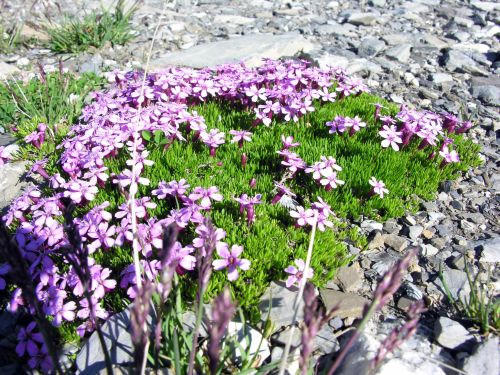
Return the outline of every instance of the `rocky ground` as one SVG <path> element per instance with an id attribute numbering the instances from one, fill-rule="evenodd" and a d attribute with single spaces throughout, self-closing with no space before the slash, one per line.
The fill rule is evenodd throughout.
<path id="1" fill-rule="evenodd" d="M 369 238 L 368 249 L 362 252 L 351 245 L 350 250 L 356 257 L 352 264 L 341 270 L 328 288 L 319 292 L 326 307 L 341 302 L 341 311 L 320 334 L 316 342 L 318 356 L 339 350 L 337 338 L 360 316 L 363 304 L 369 299 L 379 278 L 409 246 L 420 246 L 419 257 L 411 265 L 403 290 L 370 327 L 353 354 L 348 356 L 344 374 L 362 373 L 377 344 L 402 317 L 411 300 L 424 299 L 429 309 L 416 335 L 408 342 L 379 370 L 379 374 L 457 374 L 460 370 L 470 374 L 496 374 L 500 372 L 497 337 L 484 338 L 463 317 L 452 315 L 444 303 L 443 289 L 437 273 L 442 264 L 444 277 L 453 295 L 467 297 L 470 291 L 465 270 L 466 263 L 484 279 L 491 270 L 488 286 L 495 294 L 500 290 L 498 268 L 500 260 L 500 115 L 500 61 L 499 57 L 500 7 L 496 2 L 439 0 L 390 1 L 256 0 L 179 0 L 169 4 L 161 20 L 163 0 L 143 0 L 133 19 L 137 37 L 125 47 L 109 47 L 76 56 L 57 56 L 42 48 L 20 49 L 10 55 L 0 55 L 0 76 L 21 70 L 28 71 L 37 63 L 55 66 L 60 57 L 71 70 L 100 72 L 116 68 L 143 66 L 156 23 L 161 22 L 151 64 L 157 69 L 170 64 L 197 66 L 242 60 L 254 65 L 262 57 L 292 56 L 302 51 L 321 66 L 338 65 L 346 67 L 349 72 L 363 77 L 372 91 L 397 103 L 408 103 L 422 108 L 459 114 L 477 124 L 469 135 L 482 146 L 481 156 L 485 163 L 456 181 L 443 184 L 436 201 L 422 203 L 420 212 L 380 224 L 366 219 L 355 223 Z M 25 1 L 14 0 L 5 3 L 0 17 L 7 23 L 15 19 L 26 20 L 22 33 L 44 40 L 47 36 L 36 26 L 49 21 L 61 20 L 61 11 L 79 15 L 81 10 L 99 6 L 100 2 L 88 0 L 59 2 L 59 6 L 38 0 L 30 10 Z M 283 344 L 290 333 L 290 311 L 293 295 L 279 284 L 273 285 L 273 297 L 279 296 L 283 303 L 271 312 L 278 324 L 270 342 L 271 358 L 279 358 Z M 21 167 L 0 167 L 0 200 L 5 205 L 10 198 Z"/>

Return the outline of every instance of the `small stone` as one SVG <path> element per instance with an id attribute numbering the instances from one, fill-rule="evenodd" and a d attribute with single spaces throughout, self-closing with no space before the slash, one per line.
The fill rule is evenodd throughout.
<path id="1" fill-rule="evenodd" d="M 454 269 L 461 270 L 465 270 L 465 259 L 464 255 L 460 254 L 461 255 L 454 256 L 451 261 L 451 265 Z"/>
<path id="2" fill-rule="evenodd" d="M 256 19 L 254 18 L 245 17 L 237 15 L 217 15 L 214 19 L 214 23 L 217 24 L 223 24 L 221 25 L 227 24 L 243 26 L 250 25 L 256 22 Z"/>
<path id="3" fill-rule="evenodd" d="M 484 69 L 480 68 L 476 62 L 470 57 L 464 53 L 457 50 L 448 50 L 443 59 L 447 68 L 452 72 L 467 73 L 474 75 L 486 76 L 489 74 Z"/>
<path id="4" fill-rule="evenodd" d="M 393 47 L 386 51 L 385 55 L 398 61 L 404 63 L 408 62 L 409 59 L 411 55 L 411 50 L 412 46 L 409 44 L 401 44 Z"/>
<path id="5" fill-rule="evenodd" d="M 474 86 L 472 89 L 472 95 L 486 104 L 490 104 L 499 105 L 500 103 L 500 90 L 498 87 L 491 85 L 481 85 L 479 86 Z"/>
<path id="6" fill-rule="evenodd" d="M 348 267 L 342 267 L 337 271 L 336 278 L 340 287 L 342 291 L 349 292 L 356 291 L 360 286 L 362 279 L 359 264 L 355 262 L 352 266 Z"/>
<path id="7" fill-rule="evenodd" d="M 446 317 L 440 317 L 436 322 L 434 327 L 435 337 L 437 342 L 442 346 L 446 348 L 455 350 L 458 349 L 465 344 L 473 340 L 473 336 L 460 324 Z"/>
<path id="8" fill-rule="evenodd" d="M 409 227 L 408 228 L 408 234 L 409 238 L 415 241 L 419 238 L 423 231 L 423 227 L 420 225 L 413 225 Z"/>
<path id="9" fill-rule="evenodd" d="M 422 255 L 427 256 L 432 256 L 436 255 L 439 251 L 437 248 L 430 244 L 423 244 L 421 245 L 422 251 Z"/>
<path id="10" fill-rule="evenodd" d="M 428 212 L 428 214 L 429 222 L 433 223 L 437 223 L 446 217 L 445 216 L 443 213 L 439 212 Z"/>
<path id="11" fill-rule="evenodd" d="M 374 235 L 369 237 L 368 249 L 370 250 L 374 250 L 383 247 L 385 242 L 385 235 L 384 235 L 378 231 L 373 234 Z"/>
<path id="12" fill-rule="evenodd" d="M 335 317 L 344 318 L 361 318 L 364 307 L 369 301 L 359 295 L 326 289 L 321 289 L 320 294 L 327 311 L 336 308 L 334 315 Z"/>
<path id="13" fill-rule="evenodd" d="M 300 344 L 301 340 L 301 330 L 296 328 L 292 331 L 291 327 L 288 327 L 284 329 L 283 330 L 276 333 L 272 336 L 272 340 L 284 345 L 291 339 L 291 342 L 292 346 L 296 346 Z"/>
<path id="14" fill-rule="evenodd" d="M 444 73 L 433 73 L 431 76 L 432 81 L 437 84 L 441 84 L 446 83 L 453 82 L 453 78 L 450 74 Z"/>
<path id="15" fill-rule="evenodd" d="M 385 42 L 377 38 L 364 38 L 358 48 L 357 52 L 359 56 L 364 57 L 373 57 L 375 56 L 385 48 Z"/>
<path id="16" fill-rule="evenodd" d="M 328 325 L 334 329 L 334 330 L 338 330 L 342 328 L 343 327 L 343 323 L 342 319 L 338 317 L 335 317 L 329 321 Z"/>
<path id="17" fill-rule="evenodd" d="M 455 299 L 459 298 L 466 299 L 469 297 L 470 291 L 470 287 L 467 276 L 466 272 L 459 270 L 444 267 L 443 271 L 443 277 L 444 283 L 449 291 L 452 297 Z M 446 293 L 446 289 L 443 283 L 439 277 L 435 281 L 435 283 L 441 290 L 444 296 Z"/>
<path id="18" fill-rule="evenodd" d="M 434 234 L 434 232 L 432 232 L 432 231 L 428 229 L 424 229 L 422 232 L 422 236 L 426 239 L 432 239 L 432 238 Z"/>
<path id="19" fill-rule="evenodd" d="M 407 311 L 409 308 L 415 301 L 406 297 L 400 297 L 397 303 L 397 307 L 401 310 L 403 311 Z"/>
<path id="20" fill-rule="evenodd" d="M 465 358 L 462 369 L 466 374 L 484 375 L 500 374 L 500 362 L 499 341 L 497 336 L 492 336 L 491 338 L 487 339 L 477 347 L 470 357 Z"/>
<path id="21" fill-rule="evenodd" d="M 337 338 L 332 330 L 329 325 L 325 324 L 317 334 L 314 338 L 313 345 L 313 350 L 319 350 L 323 354 L 328 354 L 333 353 L 339 350 L 340 346 Z"/>
<path id="22" fill-rule="evenodd" d="M 409 244 L 409 241 L 403 237 L 397 235 L 391 234 L 389 234 L 385 236 L 385 238 L 384 243 L 388 246 L 399 252 L 401 252 L 407 248 Z"/>
<path id="23" fill-rule="evenodd" d="M 353 13 L 348 17 L 347 22 L 349 23 L 357 26 L 361 25 L 365 26 L 369 26 L 374 25 L 379 17 L 372 13 Z"/>
<path id="24" fill-rule="evenodd" d="M 401 230 L 402 226 L 397 223 L 397 221 L 390 219 L 385 222 L 383 226 L 383 229 L 385 232 L 390 234 L 397 233 Z"/>
<path id="25" fill-rule="evenodd" d="M 366 231 L 366 232 L 370 233 L 375 230 L 382 231 L 383 227 L 383 223 L 379 223 L 373 220 L 365 220 L 361 223 L 360 227 Z"/>
<path id="26" fill-rule="evenodd" d="M 500 262 L 500 237 L 496 237 L 484 241 L 481 246 L 482 250 L 480 260 L 480 262 L 487 263 L 496 263 Z"/>

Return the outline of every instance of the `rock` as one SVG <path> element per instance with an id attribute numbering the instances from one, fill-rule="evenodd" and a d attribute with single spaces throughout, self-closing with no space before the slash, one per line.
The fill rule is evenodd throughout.
<path id="1" fill-rule="evenodd" d="M 342 328 L 343 327 L 343 323 L 341 318 L 337 317 L 335 317 L 328 322 L 329 326 L 335 330 L 338 330 Z"/>
<path id="2" fill-rule="evenodd" d="M 364 57 L 373 57 L 375 56 L 381 51 L 385 48 L 385 42 L 377 38 L 366 38 L 361 41 L 360 47 L 359 45 L 357 52 L 359 56 Z"/>
<path id="3" fill-rule="evenodd" d="M 385 236 L 384 243 L 388 246 L 399 252 L 401 252 L 407 248 L 409 244 L 409 241 L 403 237 L 393 234 L 389 234 Z"/>
<path id="4" fill-rule="evenodd" d="M 285 346 L 288 341 L 291 337 L 291 345 L 293 346 L 297 346 L 300 344 L 301 340 L 301 330 L 297 328 L 293 329 L 293 333 L 291 327 L 288 327 L 276 333 L 272 336 L 272 340 L 277 342 L 284 346 Z"/>
<path id="5" fill-rule="evenodd" d="M 359 288 L 362 281 L 362 278 L 359 265 L 358 263 L 354 263 L 351 267 L 342 267 L 337 271 L 336 278 L 341 289 L 346 292 L 350 292 L 355 291 Z"/>
<path id="6" fill-rule="evenodd" d="M 424 41 L 429 45 L 435 48 L 439 49 L 443 49 L 449 47 L 449 43 L 438 37 L 433 34 L 425 34 L 423 37 L 423 41 Z"/>
<path id="7" fill-rule="evenodd" d="M 244 61 L 248 67 L 254 67 L 262 64 L 262 59 L 267 58 L 278 59 L 284 56 L 293 56 L 300 51 L 307 52 L 313 50 L 313 45 L 298 34 L 291 33 L 280 35 L 258 34 L 232 38 L 227 40 L 209 43 L 193 47 L 183 51 L 166 54 L 151 62 L 151 67 L 157 69 L 161 69 L 171 65 L 180 66 L 187 66 L 196 68 L 207 67 L 212 67 L 226 63 L 238 63 Z"/>
<path id="8" fill-rule="evenodd" d="M 321 298 L 327 309 L 329 312 L 332 308 L 336 308 L 334 315 L 335 317 L 344 318 L 358 318 L 362 316 L 363 308 L 369 301 L 359 295 L 326 289 L 322 289 L 320 292 Z"/>
<path id="9" fill-rule="evenodd" d="M 261 298 L 260 303 L 261 318 L 265 320 L 269 313 L 269 304 L 271 308 L 269 317 L 275 328 L 274 332 L 284 326 L 288 326 L 294 323 L 292 320 L 294 313 L 294 302 L 299 289 L 295 288 L 287 289 L 284 282 L 272 282 L 265 293 Z M 303 320 L 303 303 L 301 299 L 298 307 L 297 320 L 299 322 Z"/>
<path id="10" fill-rule="evenodd" d="M 500 374 L 500 358 L 498 336 L 493 336 L 482 343 L 477 347 L 470 357 L 465 358 L 462 368 L 465 373 L 470 374 L 481 375 Z"/>
<path id="11" fill-rule="evenodd" d="M 0 166 L 0 209 L 11 203 L 12 200 L 20 195 L 24 188 L 29 185 L 21 178 L 25 173 L 26 167 L 30 164 L 24 160 L 20 162 L 14 162 L 5 164 L 2 166 Z"/>
<path id="12" fill-rule="evenodd" d="M 10 78 L 11 76 L 12 75 L 17 73 L 21 71 L 16 67 L 16 66 L 2 62 L 1 60 L 0 62 L 0 79 L 6 78 Z"/>
<path id="13" fill-rule="evenodd" d="M 379 223 L 373 220 L 365 220 L 361 223 L 360 227 L 366 231 L 367 233 L 371 233 L 372 231 L 377 230 L 382 231 L 383 227 L 383 223 Z"/>
<path id="14" fill-rule="evenodd" d="M 461 270 L 465 270 L 465 259 L 464 255 L 460 254 L 456 256 L 454 256 L 451 260 L 451 265 L 454 269 Z"/>
<path id="15" fill-rule="evenodd" d="M 466 54 L 456 50 L 451 49 L 446 52 L 443 58 L 446 68 L 453 72 L 468 73 L 473 75 L 486 76 L 489 74 L 477 65 L 477 63 L 470 57 Z"/>
<path id="16" fill-rule="evenodd" d="M 384 339 L 395 326 L 394 324 L 381 323 L 379 327 L 374 327 L 374 323 L 369 323 L 367 327 L 347 353 L 342 365 L 336 373 L 338 375 L 359 375 L 363 374 L 386 375 L 445 375 L 445 373 L 440 367 L 438 363 L 446 361 L 433 350 L 431 345 L 426 337 L 418 333 L 414 335 L 407 341 L 403 342 L 400 348 L 396 350 L 382 362 L 381 366 L 374 372 L 370 368 L 372 361 Z M 378 333 L 382 330 L 386 332 Z"/>
<path id="17" fill-rule="evenodd" d="M 498 3 L 496 2 L 492 2 L 477 0 L 471 0 L 470 3 L 473 7 L 477 8 L 477 9 L 489 12 L 496 10 L 498 10 Z"/>
<path id="18" fill-rule="evenodd" d="M 498 87 L 491 85 L 483 85 L 479 86 L 473 86 L 472 91 L 472 95 L 476 98 L 480 100 L 484 103 L 489 104 L 500 105 L 500 90 Z"/>
<path id="19" fill-rule="evenodd" d="M 446 317 L 440 317 L 435 323 L 434 330 L 435 338 L 438 343 L 442 346 L 446 348 L 456 350 L 463 349 L 464 345 L 473 340 L 472 334 L 467 331 L 461 324 Z"/>
<path id="20" fill-rule="evenodd" d="M 480 262 L 487 263 L 496 263 L 500 262 L 500 237 L 497 237 L 485 240 L 484 240 L 480 246 L 482 249 L 481 253 Z"/>
<path id="21" fill-rule="evenodd" d="M 339 350 L 340 346 L 336 336 L 333 331 L 326 323 L 317 334 L 314 339 L 313 346 L 313 350 L 319 350 L 323 354 L 330 354 L 335 352 Z"/>
<path id="22" fill-rule="evenodd" d="M 389 49 L 385 52 L 385 55 L 400 62 L 404 63 L 408 62 L 409 59 L 411 55 L 411 50 L 412 46 L 409 44 L 401 44 L 393 47 Z"/>
<path id="23" fill-rule="evenodd" d="M 422 256 L 423 255 L 428 257 L 436 255 L 439 251 L 437 248 L 430 244 L 422 244 L 421 247 L 422 251 L 421 249 Z"/>
<path id="24" fill-rule="evenodd" d="M 369 242 L 367 246 L 368 250 L 374 250 L 383 247 L 385 242 L 385 235 L 384 235 L 379 232 L 375 232 L 372 236 L 369 237 Z"/>
<path id="25" fill-rule="evenodd" d="M 317 58 L 316 60 L 320 68 L 324 69 L 329 67 L 333 67 L 337 66 L 346 68 L 349 62 L 349 61 L 346 57 L 338 55 L 334 55 L 326 54 Z"/>
<path id="26" fill-rule="evenodd" d="M 460 298 L 464 299 L 468 299 L 470 292 L 470 286 L 465 272 L 461 270 L 457 270 L 445 267 L 443 269 L 443 276 L 444 282 L 449 290 L 451 295 L 455 299 Z M 445 288 L 440 278 L 435 279 L 435 283 L 441 290 L 444 295 L 446 293 Z"/>
<path id="27" fill-rule="evenodd" d="M 264 362 L 271 354 L 268 341 L 264 339 L 261 333 L 250 327 L 246 323 L 234 322 L 231 321 L 228 326 L 227 334 L 228 344 L 230 347 L 231 356 L 234 363 L 241 363 L 242 355 L 242 351 L 246 353 L 251 358 L 255 357 L 256 359 L 255 365 L 258 366 Z"/>
<path id="28" fill-rule="evenodd" d="M 423 227 L 420 225 L 412 225 L 407 228 L 408 232 L 408 237 L 414 241 L 415 241 L 419 238 L 423 231 Z"/>
<path id="29" fill-rule="evenodd" d="M 20 33 L 21 36 L 24 40 L 35 39 L 41 42 L 45 42 L 49 41 L 50 38 L 48 34 L 42 30 L 36 29 L 32 27 L 25 23 L 22 27 Z"/>
<path id="30" fill-rule="evenodd" d="M 437 84 L 447 83 L 449 82 L 453 82 L 453 78 L 450 74 L 444 73 L 433 73 L 431 76 L 432 81 Z"/>
<path id="31" fill-rule="evenodd" d="M 401 230 L 402 226 L 397 223 L 397 221 L 390 219 L 386 221 L 383 226 L 383 229 L 385 232 L 390 234 L 398 232 Z"/>
<path id="32" fill-rule="evenodd" d="M 373 25 L 377 22 L 378 16 L 372 13 L 353 13 L 348 16 L 347 21 L 349 23 L 358 26 L 362 25 L 363 26 L 369 26 Z"/>
<path id="33" fill-rule="evenodd" d="M 90 56 L 80 65 L 79 70 L 80 73 L 91 73 L 100 74 L 102 65 L 103 65 L 103 61 L 102 57 L 98 54 L 92 56 Z"/>
<path id="34" fill-rule="evenodd" d="M 134 363 L 133 355 L 134 349 L 131 337 L 131 333 L 130 308 L 110 317 L 101 327 L 106 345 L 113 364 L 124 365 Z M 105 361 L 104 356 L 97 333 L 95 331 L 85 343 L 76 358 L 76 365 L 81 375 L 90 375 L 95 374 L 105 368 Z"/>
<path id="35" fill-rule="evenodd" d="M 440 221 L 445 218 L 445 215 L 443 213 L 439 212 L 434 212 L 430 211 L 432 212 L 428 212 L 428 218 L 431 225 L 436 223 Z"/>
<path id="36" fill-rule="evenodd" d="M 243 26 L 252 24 L 256 22 L 256 19 L 254 18 L 245 17 L 237 15 L 216 15 L 213 22 L 217 24 L 225 25 L 226 24 Z"/>

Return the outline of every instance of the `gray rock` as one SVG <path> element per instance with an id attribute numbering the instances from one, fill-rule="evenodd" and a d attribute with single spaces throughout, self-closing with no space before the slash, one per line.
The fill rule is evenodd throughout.
<path id="1" fill-rule="evenodd" d="M 465 358 L 462 369 L 468 374 L 483 375 L 500 374 L 500 357 L 498 337 L 497 336 L 493 336 L 482 343 L 478 346 L 470 357 Z"/>
<path id="2" fill-rule="evenodd" d="M 268 314 L 271 321 L 274 324 L 275 330 L 279 330 L 282 326 L 288 326 L 294 323 L 292 320 L 294 313 L 294 302 L 299 289 L 295 288 L 287 289 L 284 282 L 272 282 L 265 293 L 261 298 L 260 305 L 261 317 L 264 321 L 267 318 Z M 298 306 L 297 321 L 299 322 L 303 320 L 303 303 L 301 299 Z M 271 305 L 271 309 L 269 313 L 269 305 Z"/>
<path id="3" fill-rule="evenodd" d="M 300 344 L 301 340 L 301 330 L 297 328 L 293 329 L 293 332 L 291 328 L 292 327 L 287 327 L 282 330 L 274 334 L 272 337 L 273 342 L 276 342 L 284 346 L 291 338 L 291 345 L 293 346 L 297 346 Z"/>
<path id="4" fill-rule="evenodd" d="M 313 351 L 319 350 L 323 354 L 330 354 L 335 352 L 339 350 L 340 346 L 338 340 L 333 331 L 326 323 L 317 334 L 314 339 L 313 346 Z"/>
<path id="5" fill-rule="evenodd" d="M 389 246 L 395 250 L 399 252 L 401 252 L 408 247 L 409 243 L 409 241 L 403 237 L 393 234 L 389 234 L 385 236 L 385 240 L 384 241 L 387 246 Z"/>
<path id="6" fill-rule="evenodd" d="M 19 72 L 21 71 L 15 66 L 10 64 L 8 64 L 2 61 L 0 61 L 0 78 L 9 78 L 13 75 Z"/>
<path id="7" fill-rule="evenodd" d="M 328 311 L 334 308 L 336 308 L 334 316 L 341 318 L 357 318 L 362 316 L 363 308 L 369 301 L 359 295 L 326 289 L 321 289 L 320 293 L 322 300 Z"/>
<path id="8" fill-rule="evenodd" d="M 449 290 L 452 297 L 456 299 L 458 298 L 467 299 L 470 293 L 470 286 L 465 272 L 461 270 L 457 270 L 446 267 L 444 267 L 443 272 L 443 276 L 444 282 Z M 444 295 L 445 293 L 445 288 L 440 278 L 435 279 L 435 283 L 441 290 Z"/>
<path id="9" fill-rule="evenodd" d="M 383 247 L 385 242 L 385 236 L 387 235 L 384 235 L 379 232 L 375 232 L 371 237 L 370 235 L 368 246 L 367 246 L 369 250 L 374 250 Z"/>
<path id="10" fill-rule="evenodd" d="M 385 232 L 390 234 L 398 232 L 401 230 L 402 226 L 397 223 L 397 221 L 390 219 L 386 221 L 383 226 L 383 229 Z"/>
<path id="11" fill-rule="evenodd" d="M 433 73 L 431 76 L 432 81 L 437 84 L 439 84 L 453 82 L 453 78 L 450 74 L 444 73 Z"/>
<path id="12" fill-rule="evenodd" d="M 436 255 L 439 251 L 440 250 L 430 244 L 422 244 L 421 247 L 422 251 L 421 249 L 422 256 L 423 255 L 428 257 Z"/>
<path id="13" fill-rule="evenodd" d="M 359 265 L 358 263 L 354 263 L 351 267 L 342 267 L 337 271 L 336 278 L 341 289 L 346 292 L 350 292 L 355 291 L 359 288 L 362 281 L 362 278 Z"/>
<path id="14" fill-rule="evenodd" d="M 404 63 L 408 62 L 409 59 L 411 55 L 411 51 L 412 47 L 410 44 L 401 44 L 393 47 L 389 49 L 385 52 L 385 55 L 400 62 Z"/>
<path id="15" fill-rule="evenodd" d="M 474 75 L 487 76 L 488 74 L 484 69 L 480 68 L 476 62 L 470 57 L 463 52 L 451 49 L 447 51 L 444 56 L 444 61 L 445 65 L 449 70 L 453 72 L 468 73 Z"/>
<path id="16" fill-rule="evenodd" d="M 484 240 L 480 245 L 482 249 L 481 255 L 480 262 L 489 263 L 496 263 L 500 262 L 500 237 L 495 237 L 490 239 Z"/>
<path id="17" fill-rule="evenodd" d="M 498 87 L 491 85 L 482 85 L 480 86 L 474 86 L 472 89 L 472 95 L 476 98 L 487 104 L 491 104 L 500 105 L 500 90 Z"/>
<path id="18" fill-rule="evenodd" d="M 492 11 L 500 9 L 497 2 L 491 2 L 479 0 L 471 0 L 470 3 L 473 7 L 477 8 L 477 9 L 489 12 Z"/>
<path id="19" fill-rule="evenodd" d="M 230 322 L 227 331 L 227 342 L 230 348 L 232 361 L 237 364 L 241 363 L 242 359 L 242 351 L 247 354 L 251 358 L 255 357 L 257 361 L 255 365 L 257 366 L 263 363 L 271 354 L 268 341 L 262 336 L 262 334 L 245 323 L 235 322 Z"/>
<path id="20" fill-rule="evenodd" d="M 461 349 L 464 345 L 473 340 L 472 334 L 467 331 L 461 324 L 446 317 L 440 317 L 436 322 L 434 328 L 435 338 L 438 343 L 442 346 L 446 348 L 455 350 L 457 349 Z"/>
<path id="21" fill-rule="evenodd" d="M 134 348 L 132 342 L 131 333 L 130 308 L 110 317 L 101 327 L 107 349 L 110 355 L 112 363 L 120 365 L 133 363 L 133 354 Z M 76 365 L 80 374 L 85 375 L 90 375 L 95 374 L 105 368 L 105 364 L 104 353 L 100 344 L 98 336 L 95 331 L 85 343 L 76 358 Z"/>
<path id="22" fill-rule="evenodd" d="M 379 223 L 373 220 L 365 220 L 361 223 L 360 227 L 369 233 L 373 231 L 373 230 L 377 230 L 382 231 L 383 227 L 383 223 Z"/>
<path id="23" fill-rule="evenodd" d="M 359 56 L 364 57 L 373 57 L 375 56 L 381 51 L 385 48 L 385 42 L 377 38 L 364 38 L 358 48 L 357 52 Z"/>
<path id="24" fill-rule="evenodd" d="M 436 212 L 430 211 L 428 214 L 429 222 L 434 224 L 440 221 L 445 218 L 445 216 L 444 214 L 440 212 Z"/>
<path id="25" fill-rule="evenodd" d="M 377 22 L 378 16 L 372 13 L 353 13 L 348 16 L 347 21 L 349 23 L 358 26 L 362 25 L 363 26 L 369 26 L 373 25 Z"/>
<path id="26" fill-rule="evenodd" d="M 334 329 L 334 330 L 338 330 L 342 328 L 343 327 L 343 323 L 342 319 L 338 317 L 335 317 L 329 321 L 328 325 Z"/>
<path id="27" fill-rule="evenodd" d="M 423 231 L 423 227 L 420 225 L 413 225 L 408 227 L 408 234 L 409 238 L 415 241 L 419 238 Z"/>
<path id="28" fill-rule="evenodd" d="M 227 25 L 225 24 L 237 25 L 241 26 L 250 25 L 256 22 L 256 19 L 254 18 L 245 17 L 237 15 L 217 15 L 214 19 L 214 24 Z"/>
<path id="29" fill-rule="evenodd" d="M 209 43 L 193 47 L 183 51 L 166 54 L 151 62 L 151 67 L 155 69 L 161 69 L 171 65 L 180 66 L 187 66 L 196 68 L 207 67 L 211 67 L 226 63 L 237 63 L 243 61 L 250 67 L 261 65 L 263 58 L 267 58 L 278 59 L 284 56 L 293 56 L 300 51 L 307 52 L 313 50 L 313 45 L 298 34 L 291 33 L 281 35 L 261 34 L 248 35 L 227 40 Z"/>
<path id="30" fill-rule="evenodd" d="M 4 164 L 3 166 L 0 166 L 0 209 L 4 207 L 9 204 L 15 198 L 20 195 L 23 189 L 29 185 L 22 179 L 22 177 L 26 170 L 26 168 L 29 163 L 24 161 L 20 162 L 16 162 Z"/>
<path id="31" fill-rule="evenodd" d="M 100 74 L 102 65 L 103 65 L 103 61 L 102 57 L 98 54 L 95 54 L 97 55 L 91 56 L 84 61 L 80 66 L 79 71 L 81 73 L 91 73 Z"/>

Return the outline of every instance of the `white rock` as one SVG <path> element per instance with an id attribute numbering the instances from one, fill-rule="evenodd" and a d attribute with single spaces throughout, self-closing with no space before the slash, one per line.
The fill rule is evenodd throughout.
<path id="1" fill-rule="evenodd" d="M 167 54 L 151 62 L 151 67 L 155 69 L 160 69 L 170 66 L 187 66 L 196 68 L 207 67 L 212 67 L 226 63 L 238 63 L 243 61 L 247 66 L 252 67 L 262 65 L 262 58 L 278 59 L 285 56 L 290 57 L 301 51 L 305 52 L 309 52 L 314 48 L 312 43 L 295 33 L 282 34 L 284 35 L 259 34 L 255 34 L 232 38 L 227 40 L 204 44 L 193 47 L 186 50 Z"/>
<path id="2" fill-rule="evenodd" d="M 446 317 L 441 317 L 436 321 L 434 329 L 437 342 L 444 347 L 450 349 L 454 349 L 458 348 L 473 338 L 472 334 L 467 331 L 462 325 Z"/>
<path id="3" fill-rule="evenodd" d="M 257 365 L 262 363 L 271 355 L 268 341 L 264 339 L 261 333 L 250 327 L 246 324 L 231 321 L 228 326 L 227 340 L 229 340 L 229 344 L 231 348 L 232 356 L 235 363 L 241 363 L 242 350 L 248 354 L 250 358 L 254 357 L 258 359 Z"/>
<path id="4" fill-rule="evenodd" d="M 235 15 L 217 15 L 214 19 L 214 23 L 217 24 L 223 24 L 238 25 L 243 26 L 252 24 L 257 20 L 254 18 L 252 18 Z"/>

